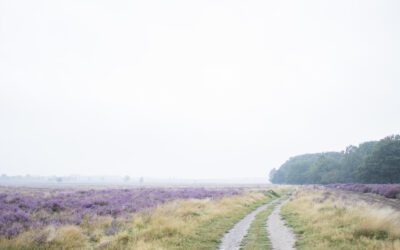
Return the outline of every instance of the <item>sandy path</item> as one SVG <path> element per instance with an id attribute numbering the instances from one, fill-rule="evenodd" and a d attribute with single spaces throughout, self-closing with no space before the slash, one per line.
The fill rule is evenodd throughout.
<path id="1" fill-rule="evenodd" d="M 285 224 L 280 214 L 280 210 L 282 206 L 285 202 L 283 202 L 276 207 L 268 218 L 267 223 L 267 229 L 270 241 L 272 245 L 272 249 L 277 250 L 290 250 L 294 249 L 295 241 L 295 236 L 291 230 Z"/>
<path id="2" fill-rule="evenodd" d="M 278 201 L 276 200 L 275 200 L 271 202 L 263 205 L 259 207 L 247 215 L 232 228 L 228 233 L 226 233 L 222 240 L 222 242 L 219 248 L 221 250 L 236 250 L 240 249 L 240 245 L 245 235 L 246 235 L 251 223 L 254 219 L 257 214 L 262 211 L 266 209 L 272 204 L 276 203 Z"/>

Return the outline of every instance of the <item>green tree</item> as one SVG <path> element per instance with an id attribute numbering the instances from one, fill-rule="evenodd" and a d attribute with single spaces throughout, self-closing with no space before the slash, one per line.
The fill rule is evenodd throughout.
<path id="1" fill-rule="evenodd" d="M 400 135 L 387 137 L 378 142 L 373 151 L 372 154 L 367 157 L 364 164 L 359 168 L 359 174 L 361 181 L 365 182 L 374 183 L 400 183 Z"/>
<path id="2" fill-rule="evenodd" d="M 272 183 L 285 184 L 323 184 L 339 182 L 345 183 L 352 182 L 383 183 L 400 183 L 400 135 L 393 135 L 385 138 L 379 141 L 372 141 L 363 143 L 358 146 L 348 146 L 344 151 L 338 152 L 330 152 L 311 154 L 307 154 L 291 157 L 278 169 L 273 169 L 270 174 L 270 179 Z"/>

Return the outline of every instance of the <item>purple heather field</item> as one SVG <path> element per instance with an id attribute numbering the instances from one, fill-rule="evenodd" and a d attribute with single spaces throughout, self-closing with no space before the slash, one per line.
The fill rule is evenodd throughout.
<path id="1" fill-rule="evenodd" d="M 331 188 L 333 188 L 345 190 L 358 192 L 365 193 L 372 193 L 380 195 L 385 197 L 395 199 L 395 198 L 400 199 L 400 184 L 357 184 L 348 183 L 344 184 L 328 184 L 327 186 Z"/>
<path id="2" fill-rule="evenodd" d="M 130 219 L 133 213 L 154 207 L 160 204 L 177 199 L 201 199 L 205 198 L 216 199 L 226 196 L 235 195 L 241 193 L 240 189 L 227 188 L 223 189 L 199 188 L 153 188 L 119 189 L 88 189 L 84 190 L 68 189 L 18 189 L 4 188 L 0 190 L 0 236 L 12 237 L 24 231 L 31 229 L 40 228 L 49 225 L 59 226 L 67 224 L 79 225 L 84 221 L 93 220 L 100 216 L 109 216 Z"/>

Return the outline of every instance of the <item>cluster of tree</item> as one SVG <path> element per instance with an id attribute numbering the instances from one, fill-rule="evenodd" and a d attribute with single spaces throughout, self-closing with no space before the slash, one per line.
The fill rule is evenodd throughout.
<path id="1" fill-rule="evenodd" d="M 379 141 L 372 141 L 363 143 L 358 146 L 348 146 L 345 151 L 339 152 L 331 152 L 301 155 L 292 157 L 283 164 L 278 170 L 274 169 L 270 172 L 270 182 L 278 184 L 317 184 L 340 183 L 400 183 L 400 135 L 394 135 L 385 138 Z"/>

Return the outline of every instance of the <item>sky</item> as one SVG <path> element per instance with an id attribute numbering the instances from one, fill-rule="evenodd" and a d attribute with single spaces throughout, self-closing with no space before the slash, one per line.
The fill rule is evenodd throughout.
<path id="1" fill-rule="evenodd" d="M 278 167 L 290 157 L 299 154 L 346 149 L 347 145 L 380 139 L 388 135 L 400 133 L 400 2 L 384 0 L 291 1 L 181 0 L 112 1 L 96 0 L 42 1 L 0 0 L 0 173 L 12 175 L 125 175 L 164 178 L 267 178 L 269 170 Z"/>

